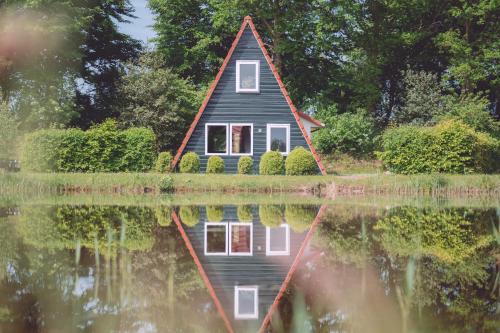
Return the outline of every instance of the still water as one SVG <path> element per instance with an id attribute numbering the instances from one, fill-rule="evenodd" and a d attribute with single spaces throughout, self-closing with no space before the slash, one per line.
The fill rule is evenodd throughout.
<path id="1" fill-rule="evenodd" d="M 0 208 L 0 332 L 340 332 L 500 332 L 500 216 L 500 209 L 494 205 L 470 207 L 464 200 L 463 205 L 358 205 L 354 199 L 346 204 L 291 204 L 286 200 L 265 204 L 192 205 L 44 203 L 11 202 Z"/>

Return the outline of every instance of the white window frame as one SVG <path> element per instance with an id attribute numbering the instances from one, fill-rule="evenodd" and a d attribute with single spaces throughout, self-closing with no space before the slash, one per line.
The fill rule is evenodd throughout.
<path id="1" fill-rule="evenodd" d="M 235 291 L 234 298 L 234 313 L 235 319 L 258 319 L 258 307 L 259 299 L 258 286 L 254 285 L 256 286 L 235 286 L 234 293 Z M 241 291 L 250 291 L 254 292 L 254 313 L 252 314 L 240 314 L 239 311 L 239 292 Z"/>
<path id="2" fill-rule="evenodd" d="M 259 93 L 260 91 L 260 61 L 258 60 L 237 60 L 236 63 L 236 92 L 239 93 Z M 255 65 L 256 69 L 255 68 L 256 82 L 256 88 L 251 89 L 247 88 L 240 88 L 240 65 L 243 64 L 251 64 Z"/>
<path id="3" fill-rule="evenodd" d="M 205 222 L 204 229 L 204 252 L 205 256 L 227 256 L 228 252 L 228 227 L 227 223 L 223 222 Z M 207 245 L 208 247 L 207 236 L 208 226 L 224 226 L 225 228 L 225 252 L 207 252 Z"/>
<path id="4" fill-rule="evenodd" d="M 271 129 L 274 128 L 285 128 L 286 130 L 286 152 L 280 152 L 285 156 L 289 154 L 290 150 L 290 124 L 267 124 L 266 139 L 266 151 L 270 151 L 271 149 Z"/>
<path id="5" fill-rule="evenodd" d="M 230 155 L 235 156 L 253 156 L 253 138 L 254 140 L 253 133 L 253 123 L 231 123 L 230 125 L 229 134 L 230 140 L 229 151 Z M 232 139 L 232 130 L 233 126 L 250 126 L 251 128 L 251 146 L 250 153 L 233 153 L 232 150 L 233 146 Z"/>
<path id="6" fill-rule="evenodd" d="M 229 124 L 227 123 L 206 123 L 205 126 L 205 155 L 210 156 L 214 155 L 219 156 L 225 156 L 229 155 L 229 140 L 228 136 L 229 130 Z M 226 153 L 209 153 L 208 150 L 208 127 L 211 126 L 225 126 L 226 128 Z"/>
<path id="7" fill-rule="evenodd" d="M 286 232 L 286 249 L 283 251 L 273 251 L 271 250 L 270 227 L 266 227 L 266 256 L 289 256 L 290 254 L 290 229 L 288 224 L 282 224 L 278 227 L 281 228 L 285 228 Z"/>
<path id="8" fill-rule="evenodd" d="M 229 255 L 232 256 L 252 256 L 253 254 L 253 223 L 249 222 L 250 223 L 236 222 L 230 222 L 229 225 L 229 235 L 228 233 L 229 241 Z M 250 228 L 250 252 L 233 252 L 232 249 L 232 227 L 235 226 L 249 226 Z"/>

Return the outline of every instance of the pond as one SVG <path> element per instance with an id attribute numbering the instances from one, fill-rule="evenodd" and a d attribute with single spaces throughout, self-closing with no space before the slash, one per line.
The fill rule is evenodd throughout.
<path id="1" fill-rule="evenodd" d="M 330 202 L 284 197 L 254 197 L 239 199 L 232 196 L 212 198 L 208 200 L 154 200 L 147 196 L 124 200 L 101 198 L 85 200 L 70 196 L 43 200 L 11 200 L 0 207 L 0 332 L 356 332 L 500 332 L 500 233 L 500 210 L 496 202 L 474 204 L 465 199 L 451 202 L 439 200 L 419 201 L 391 199 L 377 200 L 352 198 Z"/>

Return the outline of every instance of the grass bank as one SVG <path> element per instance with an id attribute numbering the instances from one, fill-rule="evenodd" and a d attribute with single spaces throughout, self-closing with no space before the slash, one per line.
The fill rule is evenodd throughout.
<path id="1" fill-rule="evenodd" d="M 448 175 L 440 174 L 404 176 L 400 175 L 373 174 L 341 176 L 276 176 L 240 175 L 171 174 L 176 192 L 270 193 L 293 193 L 310 194 L 330 198 L 341 195 L 382 194 L 413 195 L 438 195 L 451 196 L 455 195 L 474 196 L 500 196 L 500 175 Z M 5 173 L 0 175 L 0 194 L 13 193 L 41 194 L 76 193 L 104 193 L 139 194 L 148 193 L 159 194 L 158 186 L 162 178 L 167 175 L 155 173 L 97 173 L 93 174 L 75 173 Z"/>

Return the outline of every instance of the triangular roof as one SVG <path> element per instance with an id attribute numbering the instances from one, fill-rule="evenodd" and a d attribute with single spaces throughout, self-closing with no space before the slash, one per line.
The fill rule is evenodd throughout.
<path id="1" fill-rule="evenodd" d="M 197 125 L 200 120 L 203 113 L 229 62 L 234 51 L 235 50 L 246 27 L 249 26 L 274 76 L 277 81 L 282 93 L 285 98 L 307 144 L 316 161 L 319 168 L 322 174 L 326 176 L 326 171 L 323 165 L 301 120 L 301 114 L 294 105 L 264 45 L 256 29 L 250 16 L 246 16 L 219 71 L 195 117 L 172 162 L 172 169 L 176 166 Z M 308 115 L 302 114 L 312 119 L 310 122 L 322 124 Z"/>

